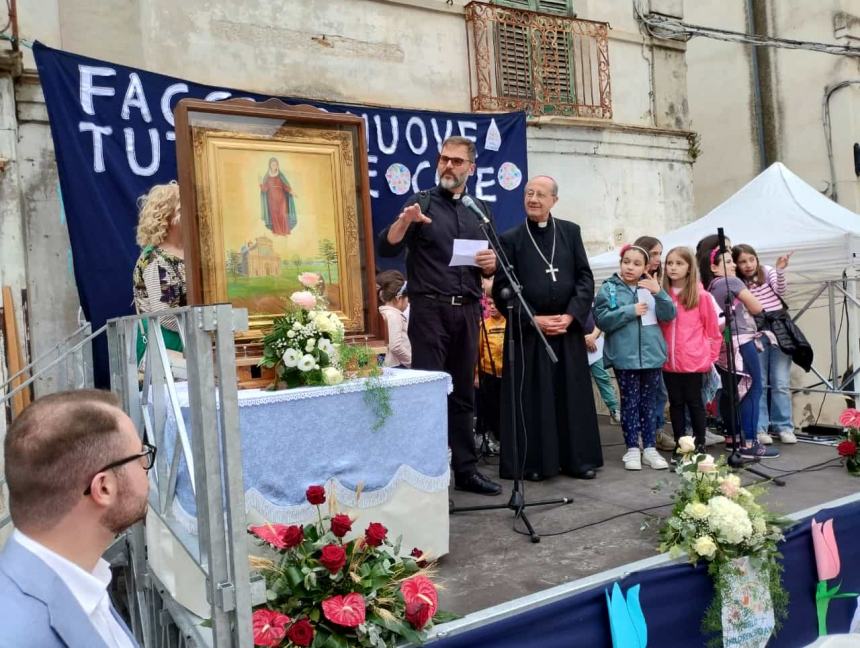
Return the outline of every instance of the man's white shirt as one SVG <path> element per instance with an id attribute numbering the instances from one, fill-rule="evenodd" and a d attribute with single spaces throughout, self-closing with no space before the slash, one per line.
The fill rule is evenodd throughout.
<path id="1" fill-rule="evenodd" d="M 65 584 L 106 644 L 112 648 L 137 648 L 112 613 L 107 588 L 112 578 L 108 562 L 100 558 L 92 573 L 88 573 L 74 563 L 47 548 L 15 529 L 12 537 L 23 547 L 47 564 Z"/>

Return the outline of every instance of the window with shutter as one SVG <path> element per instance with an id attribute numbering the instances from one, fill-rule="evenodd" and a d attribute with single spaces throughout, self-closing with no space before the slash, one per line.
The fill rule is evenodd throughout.
<path id="1" fill-rule="evenodd" d="M 491 3 L 515 8 L 542 12 L 547 13 L 553 13 L 568 16 L 575 16 L 572 0 L 491 0 Z"/>
<path id="2" fill-rule="evenodd" d="M 470 64 L 474 73 L 475 92 L 472 97 L 473 110 L 523 109 L 533 114 L 564 114 L 608 119 L 612 116 L 609 74 L 608 49 L 608 23 L 575 19 L 572 0 L 474 0 L 465 6 L 467 27 L 470 35 Z"/>
<path id="3" fill-rule="evenodd" d="M 527 28 L 519 25 L 501 23 L 496 26 L 497 76 L 500 82 L 500 91 L 503 96 L 519 99 L 535 99 L 532 68 L 535 62 L 543 71 L 539 100 L 546 102 L 574 103 L 571 47 L 572 41 L 566 31 L 532 32 Z M 495 4 L 534 11 L 564 15 L 573 15 L 572 0 L 496 0 Z"/>

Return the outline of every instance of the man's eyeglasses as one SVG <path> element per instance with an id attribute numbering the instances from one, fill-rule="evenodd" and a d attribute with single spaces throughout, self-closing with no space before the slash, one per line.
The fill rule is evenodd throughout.
<path id="1" fill-rule="evenodd" d="M 156 446 L 147 443 L 143 443 L 144 448 L 141 452 L 111 463 L 103 467 L 92 476 L 89 481 L 91 482 L 94 477 L 100 473 L 110 470 L 139 459 L 143 459 L 142 466 L 148 472 L 154 464 L 157 451 Z M 91 495 L 91 486 L 88 486 L 82 495 Z"/>
<path id="2" fill-rule="evenodd" d="M 439 155 L 438 160 L 438 164 L 444 167 L 449 163 L 455 168 L 461 167 L 461 166 L 470 161 L 463 158 L 457 157 L 449 157 L 445 155 Z"/>

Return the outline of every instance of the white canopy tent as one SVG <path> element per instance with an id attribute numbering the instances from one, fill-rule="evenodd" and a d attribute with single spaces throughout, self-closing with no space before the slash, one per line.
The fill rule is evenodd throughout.
<path id="1" fill-rule="evenodd" d="M 860 372 L 860 337 L 855 333 L 860 325 L 860 308 L 858 279 L 843 280 L 843 271 L 850 277 L 860 276 L 860 216 L 825 197 L 780 163 L 776 162 L 702 218 L 668 233 L 648 232 L 661 240 L 665 254 L 673 247 L 683 245 L 694 250 L 700 239 L 722 227 L 733 244 L 747 243 L 755 248 L 762 263 L 772 265 L 780 255 L 793 251 L 789 267 L 789 293 L 787 300 L 795 317 L 804 317 L 799 323 L 815 350 L 816 359 L 812 374 L 803 374 L 797 367 L 793 371 L 793 385 L 803 391 L 794 395 L 795 423 L 812 422 L 834 422 L 845 402 L 832 398 L 823 414 L 824 401 L 820 393 L 858 393 L 858 386 L 848 386 L 853 373 L 842 371 L 849 366 Z M 619 251 L 614 250 L 589 258 L 597 286 L 619 268 Z M 845 352 L 849 354 L 840 368 Z"/>
<path id="2" fill-rule="evenodd" d="M 790 265 L 791 272 L 806 279 L 837 279 L 844 269 L 853 264 L 853 255 L 860 252 L 860 216 L 825 197 L 793 173 L 781 163 L 776 162 L 720 205 L 698 220 L 668 233 L 648 232 L 661 240 L 665 254 L 672 247 L 684 245 L 694 250 L 698 241 L 706 235 L 716 233 L 721 226 L 733 244 L 748 243 L 754 247 L 763 263 L 773 264 L 779 255 L 794 251 Z M 590 257 L 591 268 L 598 284 L 618 269 L 619 259 L 617 250 Z"/>

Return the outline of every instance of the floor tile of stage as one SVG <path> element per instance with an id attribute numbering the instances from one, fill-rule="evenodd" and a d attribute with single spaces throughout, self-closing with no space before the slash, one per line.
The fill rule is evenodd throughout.
<path id="1" fill-rule="evenodd" d="M 658 517 L 669 514 L 669 505 L 643 513 L 622 514 L 668 503 L 677 475 L 644 467 L 640 472 L 625 471 L 620 459 L 625 450 L 620 427 L 608 424 L 608 418 L 600 417 L 605 465 L 594 480 L 584 481 L 561 476 L 541 482 L 525 482 L 526 501 L 572 496 L 573 504 L 527 509 L 530 521 L 542 538 L 538 545 L 512 530 L 513 513 L 509 510 L 455 513 L 451 516 L 450 554 L 440 561 L 438 576 L 444 588 L 439 599 L 441 607 L 463 615 L 656 554 Z M 852 477 L 838 464 L 834 467 L 785 476 L 786 487 L 771 486 L 765 500 L 775 512 L 790 513 L 857 492 L 860 479 Z M 790 471 L 825 462 L 837 455 L 834 447 L 807 444 L 783 445 L 775 441 L 782 454 L 778 459 L 761 462 L 762 471 L 781 476 L 775 469 Z M 455 491 L 452 485 L 450 497 L 459 506 L 508 502 L 513 482 L 503 481 L 503 495 L 493 498 Z M 491 458 L 492 465 L 482 465 L 481 470 L 494 479 L 498 479 L 497 458 Z M 559 536 L 551 533 L 590 524 L 594 524 Z M 715 455 L 725 450 L 722 444 L 708 448 Z M 752 476 L 746 476 L 743 483 L 750 483 Z M 524 531 L 522 523 L 517 522 L 517 529 Z"/>

